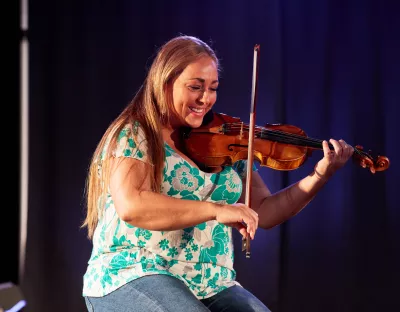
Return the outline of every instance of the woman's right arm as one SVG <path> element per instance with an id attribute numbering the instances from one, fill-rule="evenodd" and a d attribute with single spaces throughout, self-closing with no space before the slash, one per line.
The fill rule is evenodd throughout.
<path id="1" fill-rule="evenodd" d="M 253 210 L 242 204 L 230 205 L 223 205 L 210 202 L 180 199 L 171 197 L 155 192 L 151 190 L 150 176 L 149 172 L 153 169 L 149 164 L 133 158 L 120 157 L 112 159 L 110 183 L 110 187 L 111 193 L 117 213 L 122 220 L 132 225 L 149 230 L 165 231 L 182 229 L 212 220 L 216 220 L 221 223 L 238 228 L 238 229 L 244 237 L 248 231 L 254 239 L 254 234 L 258 226 L 258 215 Z M 243 221 L 247 224 L 247 228 L 243 225 Z"/>

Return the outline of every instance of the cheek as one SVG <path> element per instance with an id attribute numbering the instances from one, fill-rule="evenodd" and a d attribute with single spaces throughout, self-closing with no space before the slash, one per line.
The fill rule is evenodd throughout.
<path id="1" fill-rule="evenodd" d="M 185 101 L 183 95 L 182 97 L 182 92 L 174 91 L 173 94 L 173 105 L 175 109 L 177 112 L 181 112 L 183 108 L 183 104 Z"/>

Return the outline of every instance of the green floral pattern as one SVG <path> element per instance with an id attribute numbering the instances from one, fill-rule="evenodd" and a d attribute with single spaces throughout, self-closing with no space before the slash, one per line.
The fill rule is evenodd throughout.
<path id="1" fill-rule="evenodd" d="M 174 231 L 151 231 L 135 227 L 122 221 L 118 217 L 110 194 L 108 194 L 104 207 L 98 207 L 101 211 L 98 225 L 94 235 L 92 252 L 84 278 L 83 296 L 103 296 L 134 279 L 145 275 L 156 274 L 165 274 L 176 277 L 184 282 L 198 299 L 207 298 L 230 286 L 238 284 L 235 280 L 236 274 L 233 268 L 233 246 L 231 228 L 214 221 L 205 222 L 196 226 Z M 241 177 L 245 166 L 243 162 L 239 162 L 231 167 L 226 167 L 219 173 L 205 173 L 191 165 L 165 143 L 166 156 L 164 170 L 164 177 L 161 187 L 161 193 L 178 198 L 232 204 L 237 202 L 242 191 L 242 184 Z M 117 147 L 114 153 L 115 157 L 131 157 L 148 163 L 145 135 L 137 122 L 132 125 L 127 125 L 119 134 Z"/>

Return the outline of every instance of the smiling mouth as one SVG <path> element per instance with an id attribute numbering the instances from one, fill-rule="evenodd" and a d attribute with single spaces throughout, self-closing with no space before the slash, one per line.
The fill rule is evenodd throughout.
<path id="1" fill-rule="evenodd" d="M 203 108 L 201 108 L 189 107 L 189 110 L 197 115 L 203 115 L 205 113 L 205 109 Z"/>

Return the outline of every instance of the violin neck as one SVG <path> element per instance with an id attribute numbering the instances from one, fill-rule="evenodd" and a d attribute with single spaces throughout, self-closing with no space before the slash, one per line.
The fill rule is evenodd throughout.
<path id="1" fill-rule="evenodd" d="M 323 149 L 322 144 L 322 140 L 311 138 L 305 136 L 284 132 L 277 130 L 264 129 L 258 133 L 260 138 L 281 143 L 305 147 L 315 149 Z M 329 146 L 332 150 L 334 148 L 329 142 Z"/>

